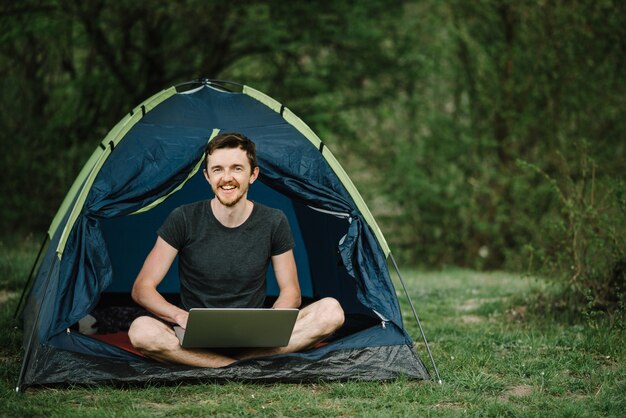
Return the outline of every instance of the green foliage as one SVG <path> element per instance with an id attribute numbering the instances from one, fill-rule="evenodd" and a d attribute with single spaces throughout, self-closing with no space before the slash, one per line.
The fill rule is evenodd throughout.
<path id="1" fill-rule="evenodd" d="M 568 275 L 575 256 L 579 257 L 577 270 L 585 269 L 598 282 L 616 281 L 612 269 L 624 258 L 616 251 L 626 233 L 622 215 L 623 178 L 625 111 L 621 105 L 626 94 L 624 8 L 621 2 L 575 2 L 565 6 L 548 2 L 460 1 L 448 2 L 416 2 L 405 8 L 405 25 L 397 25 L 389 39 L 414 39 L 412 44 L 389 43 L 390 53 L 401 58 L 386 79 L 394 89 L 375 106 L 342 113 L 342 121 L 359 141 L 340 150 L 358 155 L 347 160 L 360 174 L 356 179 L 401 261 L 428 266 L 456 265 L 482 269 L 505 268 L 519 270 L 528 268 L 528 247 L 562 260 L 554 264 L 550 274 Z M 572 167 L 571 177 L 560 169 L 563 161 L 595 160 L 596 203 L 586 204 L 569 195 L 567 205 L 549 182 L 515 163 L 519 159 L 533 163 L 549 176 L 581 185 L 584 167 Z M 585 227 L 585 250 L 570 251 L 568 246 L 557 246 L 547 238 L 548 226 L 560 224 L 573 232 L 572 222 Z M 591 290 L 594 305 L 607 297 L 608 284 Z M 601 193 L 603 210 L 597 205 Z M 586 187 L 590 188 L 589 166 Z M 573 211 L 581 215 L 574 221 Z"/>
<path id="2" fill-rule="evenodd" d="M 7 173 L 0 184 L 2 234 L 44 231 L 80 168 L 103 137 L 128 110 L 165 87 L 202 76 L 240 81 L 270 94 L 303 118 L 335 153 L 364 195 L 397 257 L 404 263 L 436 267 L 452 265 L 483 269 L 527 269 L 529 247 L 534 253 L 533 265 L 549 266 L 562 277 L 574 277 L 570 265 L 580 272 L 571 288 L 577 295 L 584 291 L 587 275 L 602 286 L 590 289 L 592 305 L 604 305 L 611 279 L 610 264 L 620 270 L 615 237 L 625 236 L 619 210 L 623 205 L 626 117 L 626 2 L 614 0 L 561 2 L 488 0 L 444 2 L 433 0 L 334 2 L 240 1 L 229 4 L 220 1 L 90 2 L 28 0 L 0 5 L 0 144 L 5 149 L 0 162 Z M 579 188 L 594 183 L 595 200 L 591 201 L 588 190 L 576 198 L 567 182 Z M 595 161 L 595 175 L 582 180 L 582 160 Z M 553 183 L 516 163 L 524 160 L 557 182 L 557 193 Z M 570 165 L 570 174 L 562 170 L 563 161 Z M 578 233 L 576 246 L 568 237 Z"/>
<path id="3" fill-rule="evenodd" d="M 0 158 L 3 167 L 11 173 L 0 185 L 0 192 L 4 197 L 0 212 L 4 233 L 15 231 L 44 231 L 80 168 L 98 143 L 126 112 L 155 93 L 174 84 L 202 77 L 230 79 L 267 91 L 286 102 L 296 111 L 306 114 L 313 123 L 355 99 L 354 88 L 365 73 L 376 76 L 390 66 L 394 58 L 379 47 L 385 36 L 383 22 L 389 22 L 401 3 L 361 2 L 357 3 L 312 1 L 303 3 L 239 1 L 228 4 L 220 1 L 138 2 L 124 0 L 112 2 L 77 2 L 61 0 L 6 2 L 0 7 L 0 133 L 0 145 L 7 150 Z"/>
<path id="4" fill-rule="evenodd" d="M 534 165 L 520 162 L 521 166 L 536 172 L 545 178 L 561 205 L 561 212 L 547 214 L 541 223 L 545 234 L 537 244 L 528 244 L 526 248 L 530 256 L 530 268 L 556 280 L 562 288 L 562 302 L 574 310 L 588 313 L 593 310 L 623 308 L 626 298 L 626 182 L 619 179 L 609 178 L 598 180 L 596 163 L 588 155 L 585 148 L 576 153 L 580 156 L 577 161 L 568 162 L 563 155 L 559 155 L 559 164 L 555 175 L 551 176 Z"/>

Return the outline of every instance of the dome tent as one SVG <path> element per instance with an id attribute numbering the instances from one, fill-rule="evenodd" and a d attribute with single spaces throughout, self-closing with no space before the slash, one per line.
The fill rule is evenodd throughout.
<path id="1" fill-rule="evenodd" d="M 413 342 L 403 325 L 400 309 L 387 266 L 390 250 L 370 211 L 341 166 L 312 130 L 286 107 L 248 86 L 204 79 L 169 88 L 148 99 L 123 118 L 102 141 L 83 168 L 55 216 L 19 305 L 24 319 L 24 357 L 17 390 L 33 385 L 168 382 L 187 380 L 223 381 L 236 380 L 257 382 L 339 380 L 384 380 L 402 375 L 419 380 L 431 377 L 413 348 Z M 294 250 L 303 297 L 313 301 L 330 295 L 340 302 L 347 316 L 344 326 L 329 343 L 308 351 L 240 361 L 222 369 L 207 369 L 157 363 L 112 343 L 76 331 L 76 323 L 100 306 L 132 306 L 129 294 L 135 278 L 156 237 L 155 231 L 172 209 L 179 205 L 212 197 L 201 171 L 204 146 L 219 132 L 240 132 L 256 142 L 261 181 L 250 187 L 249 199 L 281 209 L 287 216 L 297 245 Z M 158 289 L 166 296 L 175 298 L 178 291 L 177 269 L 174 265 Z M 277 287 L 270 268 L 267 280 L 268 299 L 276 295 Z"/>

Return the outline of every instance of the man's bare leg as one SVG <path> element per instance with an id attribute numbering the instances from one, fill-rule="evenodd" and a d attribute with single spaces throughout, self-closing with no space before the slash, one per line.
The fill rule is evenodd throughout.
<path id="1" fill-rule="evenodd" d="M 236 355 L 236 359 L 246 359 L 277 354 L 291 353 L 305 350 L 311 348 L 331 335 L 344 324 L 344 313 L 339 303 L 334 298 L 325 298 L 311 304 L 300 310 L 289 344 L 285 347 L 250 349 Z"/>
<path id="2" fill-rule="evenodd" d="M 190 366 L 212 368 L 224 367 L 236 361 L 235 359 L 228 357 L 202 349 L 185 349 L 181 347 L 173 329 L 166 324 L 152 317 L 142 316 L 133 321 L 128 332 L 129 337 L 132 344 L 138 351 L 150 358 L 163 362 L 169 362 L 190 365 Z"/>
<path id="3" fill-rule="evenodd" d="M 132 323 L 128 333 L 133 346 L 143 354 L 158 361 L 184 364 L 199 367 L 217 368 L 226 366 L 238 360 L 271 355 L 297 352 L 311 348 L 331 335 L 344 324 L 344 313 L 339 303 L 333 298 L 324 298 L 300 310 L 289 344 L 285 347 L 251 349 L 237 354 L 235 358 L 228 357 L 203 349 L 187 349 L 182 347 L 172 328 L 160 321 L 147 316 L 139 317 Z"/>

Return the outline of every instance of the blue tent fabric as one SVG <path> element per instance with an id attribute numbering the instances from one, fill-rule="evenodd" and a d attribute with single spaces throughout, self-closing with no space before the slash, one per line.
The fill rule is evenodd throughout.
<path id="1" fill-rule="evenodd" d="M 372 369 L 383 370 L 384 356 L 393 351 L 397 356 L 405 352 L 406 358 L 398 363 L 399 371 L 387 364 L 388 373 L 373 372 L 364 379 L 386 378 L 403 373 L 422 380 L 429 377 L 428 373 L 414 352 L 411 338 L 404 329 L 400 309 L 386 264 L 386 258 L 370 226 L 366 223 L 351 196 L 318 149 L 278 113 L 246 94 L 223 91 L 206 85 L 192 92 L 175 94 L 148 112 L 125 135 L 102 166 L 89 189 L 80 213 L 71 230 L 60 261 L 54 252 L 62 227 L 55 235 L 36 277 L 25 311 L 41 310 L 37 316 L 29 315 L 28 324 L 36 329 L 32 353 L 49 357 L 49 361 L 26 365 L 25 384 L 97 381 L 92 370 L 82 376 L 53 371 L 65 369 L 56 361 L 63 358 L 71 364 L 86 356 L 93 365 L 108 361 L 131 362 L 138 369 L 155 366 L 150 362 L 68 330 L 95 307 L 115 281 L 132 280 L 132 271 L 122 275 L 113 269 L 107 238 L 109 221 L 126 217 L 174 191 L 189 175 L 202 157 L 204 148 L 213 130 L 244 133 L 256 143 L 262 183 L 286 198 L 300 226 L 295 231 L 306 253 L 301 262 L 311 265 L 298 267 L 306 270 L 313 296 L 334 296 L 344 303 L 346 312 L 369 315 L 381 324 L 343 337 L 320 349 L 289 355 L 289 363 L 300 361 L 312 372 L 300 377 L 320 379 L 335 372 L 344 378 L 356 378 L 347 367 L 334 370 L 333 353 L 349 358 L 366 349 L 376 361 Z M 245 378 L 236 364 L 230 372 L 195 371 L 198 377 Z M 276 359 L 275 370 L 268 366 L 273 361 L 264 359 L 267 381 L 281 379 L 280 366 L 286 360 Z M 317 209 L 350 217 L 327 223 L 323 218 L 333 216 L 319 213 Z M 356 368 L 361 379 L 368 364 L 349 365 Z M 108 372 L 100 381 L 115 380 Z M 261 372 L 252 380 L 264 380 Z M 149 381 L 144 369 L 140 374 Z M 194 375 L 190 368 L 184 374 Z M 128 379 L 141 381 L 141 376 Z M 289 372 L 281 374 L 285 380 Z"/>
<path id="2" fill-rule="evenodd" d="M 64 252 L 61 264 L 61 277 L 66 278 L 65 291 L 58 294 L 57 304 L 61 310 L 59 315 L 48 336 L 56 334 L 78 321 L 94 307 L 98 297 L 112 282 L 111 266 L 100 224 L 100 219 L 130 214 L 142 208 L 175 189 L 187 176 L 201 156 L 208 137 L 205 130 L 196 139 L 185 137 L 184 146 L 170 138 L 177 137 L 174 131 L 168 129 L 168 135 L 157 135 L 152 131 L 153 125 L 146 133 L 141 123 L 113 153 L 98 175 L 85 202 L 84 208 L 73 229 Z M 138 154 L 148 156 L 145 161 L 137 157 Z"/>

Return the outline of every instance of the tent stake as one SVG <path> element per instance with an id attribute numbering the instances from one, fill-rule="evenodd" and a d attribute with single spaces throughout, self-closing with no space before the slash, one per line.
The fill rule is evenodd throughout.
<path id="1" fill-rule="evenodd" d="M 414 316 L 418 325 L 421 334 L 426 347 L 427 351 L 435 372 L 438 382 L 441 386 L 442 382 L 438 370 L 428 343 L 427 339 L 416 311 L 410 296 L 408 290 L 402 277 L 398 266 L 394 257 L 392 253 L 390 253 L 391 259 L 397 274 L 408 300 Z"/>

